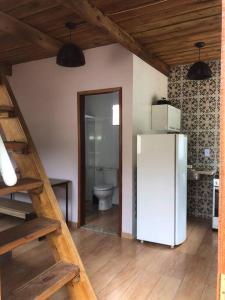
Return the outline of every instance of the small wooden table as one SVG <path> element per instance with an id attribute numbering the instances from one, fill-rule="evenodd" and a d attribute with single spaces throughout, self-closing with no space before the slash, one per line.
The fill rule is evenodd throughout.
<path id="1" fill-rule="evenodd" d="M 13 202 L 11 206 L 10 204 L 10 210 L 9 207 L 9 199 L 8 201 L 1 201 L 0 199 L 0 213 L 4 213 L 9 215 L 21 217 L 22 216 L 26 216 L 22 218 L 29 219 L 26 212 L 30 213 L 33 212 L 32 205 L 29 203 L 23 204 L 26 205 L 26 211 L 24 211 L 24 214 L 22 214 L 23 202 L 15 200 L 14 199 L 14 194 L 15 193 L 11 194 L 11 200 L 15 201 L 15 209 L 12 208 L 14 208 L 14 204 Z M 69 197 L 69 183 L 70 185 L 71 181 L 66 179 L 61 179 L 49 178 L 52 188 L 57 187 L 61 187 L 59 186 L 65 187 L 65 191 L 66 211 L 66 222 L 68 225 L 69 219 L 68 221 Z M 20 209 L 20 214 L 15 214 L 14 210 L 18 210 L 18 206 Z M 17 194 L 23 194 L 26 192 L 20 192 Z M 28 207 L 30 204 L 31 209 L 28 209 Z M 6 202 L 7 202 L 7 207 L 5 207 Z"/>
<path id="2" fill-rule="evenodd" d="M 68 219 L 69 200 L 69 185 L 71 182 L 70 180 L 64 179 L 55 179 L 51 178 L 49 179 L 52 187 L 63 186 L 65 187 L 65 192 L 66 208 L 66 222 L 68 225 L 69 220 Z"/>

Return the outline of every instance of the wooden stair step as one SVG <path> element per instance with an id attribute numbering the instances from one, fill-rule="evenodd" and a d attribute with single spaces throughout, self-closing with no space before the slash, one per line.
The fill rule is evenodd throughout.
<path id="1" fill-rule="evenodd" d="M 29 148 L 28 144 L 24 142 L 10 141 L 5 141 L 4 143 L 7 150 L 10 151 L 17 152 L 25 154 L 29 153 Z"/>
<path id="2" fill-rule="evenodd" d="M 18 179 L 17 184 L 13 186 L 7 186 L 3 183 L 5 182 L 0 182 L 0 196 L 2 196 L 18 192 L 25 191 L 29 191 L 40 188 L 44 185 L 43 184 L 41 180 L 32 178 L 20 178 L 22 179 Z"/>
<path id="3" fill-rule="evenodd" d="M 10 112 L 14 112 L 14 107 L 9 105 L 0 105 L 0 113 Z"/>
<path id="4" fill-rule="evenodd" d="M 14 291 L 10 296 L 8 300 L 43 300 L 47 299 L 65 285 L 75 278 L 79 278 L 79 268 L 75 265 L 60 261 L 24 285 Z"/>
<path id="5" fill-rule="evenodd" d="M 59 221 L 46 218 L 40 217 L 24 223 L 20 225 L 10 228 L 1 232 L 0 233 L 0 255 L 1 255 L 10 251 L 22 245 L 37 239 L 53 232 L 55 232 L 59 230 L 61 226 Z"/>
<path id="6" fill-rule="evenodd" d="M 32 204 L 12 199 L 0 198 L 0 213 L 16 217 L 24 219 L 27 219 L 34 215 L 34 212 Z"/>
<path id="7" fill-rule="evenodd" d="M 10 116 L 8 117 L 14 117 L 15 115 L 15 111 L 13 106 L 7 105 L 0 105 L 0 114 L 5 113 L 6 113 Z"/>

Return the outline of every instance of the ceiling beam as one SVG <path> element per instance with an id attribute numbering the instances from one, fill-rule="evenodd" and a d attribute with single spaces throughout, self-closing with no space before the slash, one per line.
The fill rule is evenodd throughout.
<path id="1" fill-rule="evenodd" d="M 147 50 L 137 41 L 128 33 L 115 23 L 108 17 L 102 13 L 99 9 L 94 6 L 87 0 L 57 0 L 60 4 L 72 10 L 84 20 L 89 23 L 103 31 L 108 33 L 115 41 L 123 46 L 146 62 L 164 74 L 168 76 L 169 72 L 169 66 L 149 51 Z"/>
<path id="2" fill-rule="evenodd" d="M 48 51 L 52 54 L 55 54 L 62 45 L 63 44 L 59 41 L 53 38 L 33 27 L 1 11 L 0 12 L 0 31 L 12 35 L 16 36 L 31 43 L 41 47 L 42 48 Z"/>

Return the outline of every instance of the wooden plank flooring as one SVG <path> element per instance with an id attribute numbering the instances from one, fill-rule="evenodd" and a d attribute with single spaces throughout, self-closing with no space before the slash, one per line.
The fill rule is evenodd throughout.
<path id="1" fill-rule="evenodd" d="M 189 221 L 188 232 L 188 239 L 183 245 L 174 249 L 159 245 L 148 243 L 141 244 L 139 241 L 124 240 L 115 236 L 102 234 L 83 229 L 80 229 L 72 233 L 77 245 L 86 268 L 99 300 L 143 300 L 147 299 L 154 300 L 212 300 L 216 299 L 215 294 L 216 289 L 217 247 L 217 233 L 212 231 L 209 224 L 198 220 L 193 219 Z M 53 264 L 55 259 L 51 256 L 46 257 L 48 246 L 46 241 L 36 241 L 24 247 L 18 248 L 13 252 L 13 260 L 3 266 L 3 287 L 5 292 L 26 282 L 31 276 L 35 276 Z M 5 229 L 13 224 L 19 222 L 17 219 L 8 217 L 0 217 L 0 226 L 1 230 Z M 62 289 L 59 293 L 49 299 L 53 300 L 68 300 L 66 290 Z M 4 299 L 7 299 L 7 292 Z"/>

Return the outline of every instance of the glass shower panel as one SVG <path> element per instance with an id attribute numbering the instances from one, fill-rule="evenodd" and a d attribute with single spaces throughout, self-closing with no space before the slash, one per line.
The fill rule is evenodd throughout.
<path id="1" fill-rule="evenodd" d="M 93 197 L 93 189 L 95 182 L 95 119 L 94 117 L 89 115 L 85 115 L 85 154 L 86 184 L 86 199 L 84 200 L 91 202 Z"/>

